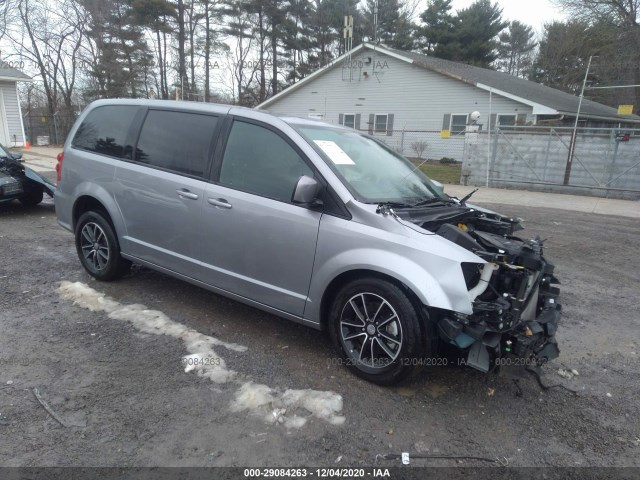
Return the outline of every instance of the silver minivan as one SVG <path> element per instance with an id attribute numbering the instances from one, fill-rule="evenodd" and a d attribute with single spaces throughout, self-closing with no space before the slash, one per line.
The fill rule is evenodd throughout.
<path id="1" fill-rule="evenodd" d="M 349 129 L 305 119 L 277 117 L 260 111 L 230 106 L 154 100 L 103 100 L 92 103 L 77 120 L 58 159 L 58 187 L 54 197 L 59 224 L 75 234 L 77 253 L 84 268 L 97 280 L 112 281 L 125 274 L 133 261 L 296 322 L 328 331 L 343 364 L 361 377 L 380 384 L 392 384 L 406 377 L 417 366 L 439 365 L 438 346 L 445 343 L 460 350 L 460 359 L 485 373 L 510 356 L 538 364 L 558 355 L 555 334 L 561 312 L 552 264 L 544 259 L 541 240 L 524 240 L 514 235 L 521 227 L 518 221 L 449 197 L 416 166 L 375 138 Z"/>

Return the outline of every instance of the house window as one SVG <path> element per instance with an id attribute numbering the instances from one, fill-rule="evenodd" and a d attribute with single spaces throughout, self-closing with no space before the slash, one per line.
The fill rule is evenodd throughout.
<path id="1" fill-rule="evenodd" d="M 375 115 L 374 129 L 376 133 L 387 133 L 388 119 L 388 115 L 384 114 L 386 115 Z"/>
<path id="2" fill-rule="evenodd" d="M 460 115 L 453 114 L 451 117 L 450 131 L 452 135 L 455 134 L 460 134 L 465 132 L 467 127 L 468 119 L 468 114 Z"/>
<path id="3" fill-rule="evenodd" d="M 516 115 L 498 115 L 497 119 L 498 121 L 498 126 L 515 126 L 516 122 Z"/>
<path id="4" fill-rule="evenodd" d="M 342 124 L 343 126 L 351 128 L 355 128 L 355 114 L 344 114 L 343 116 L 343 120 Z"/>

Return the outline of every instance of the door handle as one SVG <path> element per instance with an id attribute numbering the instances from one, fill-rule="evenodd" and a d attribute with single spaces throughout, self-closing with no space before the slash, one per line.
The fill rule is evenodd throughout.
<path id="1" fill-rule="evenodd" d="M 199 198 L 197 194 L 193 193 L 186 189 L 177 189 L 176 192 L 180 197 L 189 199 L 196 200 Z"/>
<path id="2" fill-rule="evenodd" d="M 217 199 L 213 198 L 208 198 L 208 203 L 215 206 L 227 209 L 231 209 L 232 205 L 231 204 L 227 202 L 227 200 L 221 198 Z"/>

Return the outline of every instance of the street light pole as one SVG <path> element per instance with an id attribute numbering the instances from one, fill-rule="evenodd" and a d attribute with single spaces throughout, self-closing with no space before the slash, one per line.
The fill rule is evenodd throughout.
<path id="1" fill-rule="evenodd" d="M 587 68 L 583 83 L 576 116 L 574 127 L 570 144 L 569 152 L 566 166 L 564 180 L 563 184 L 568 186 L 570 177 L 571 169 L 575 150 L 575 146 L 577 138 L 577 131 L 581 109 L 589 73 L 593 57 L 590 55 Z"/>

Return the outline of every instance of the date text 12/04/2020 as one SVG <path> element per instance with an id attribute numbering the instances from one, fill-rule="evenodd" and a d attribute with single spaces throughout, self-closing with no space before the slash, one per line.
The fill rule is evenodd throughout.
<path id="1" fill-rule="evenodd" d="M 317 468 L 313 469 L 301 468 L 246 468 L 243 473 L 245 478 L 278 478 L 282 477 L 297 478 L 311 477 L 326 478 L 363 478 L 367 477 L 382 478 L 390 478 L 391 475 L 389 469 L 383 468 Z"/>
<path id="2" fill-rule="evenodd" d="M 455 358 L 441 357 L 429 357 L 425 358 L 410 358 L 402 359 L 403 364 L 410 366 L 428 367 L 467 366 L 468 364 L 467 360 L 462 357 Z M 542 361 L 530 358 L 523 358 L 522 357 L 503 357 L 494 359 L 494 367 L 531 367 L 540 366 Z M 334 357 L 327 360 L 328 365 L 333 366 L 337 365 L 346 366 L 354 366 L 358 364 L 359 359 L 347 359 Z"/>

